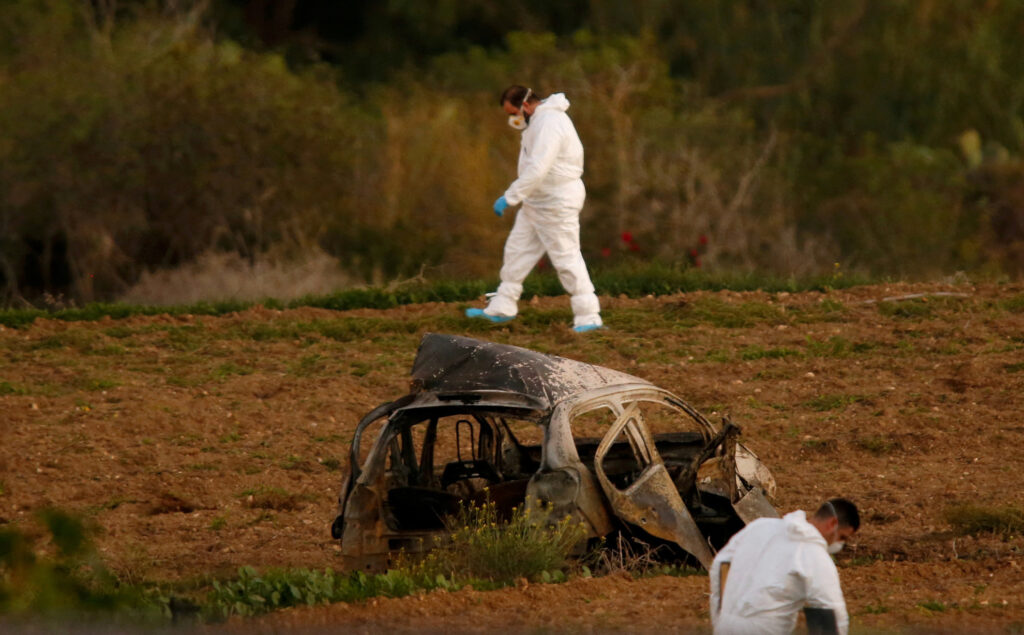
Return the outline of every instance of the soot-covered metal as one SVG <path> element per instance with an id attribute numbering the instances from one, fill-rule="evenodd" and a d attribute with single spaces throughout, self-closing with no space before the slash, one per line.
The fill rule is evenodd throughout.
<path id="1" fill-rule="evenodd" d="M 679 397 L 640 378 L 610 369 L 518 347 L 451 335 L 425 334 L 412 367 L 411 393 L 374 409 L 359 422 L 350 449 L 348 470 L 339 495 L 338 515 L 331 528 L 349 568 L 381 570 L 398 551 L 413 553 L 429 549 L 434 537 L 446 533 L 445 518 L 464 505 L 490 501 L 505 515 L 521 504 L 536 509 L 537 523 L 572 516 L 587 527 L 589 538 L 621 533 L 663 548 L 667 556 L 709 564 L 713 551 L 752 518 L 776 513 L 769 501 L 774 494 L 775 480 L 758 458 L 737 439 L 741 429 L 732 424 L 720 430 Z"/>

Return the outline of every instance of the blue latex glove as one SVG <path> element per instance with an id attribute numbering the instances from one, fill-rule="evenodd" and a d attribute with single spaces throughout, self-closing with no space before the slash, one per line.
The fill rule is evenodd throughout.
<path id="1" fill-rule="evenodd" d="M 504 195 L 495 200 L 493 207 L 495 213 L 498 217 L 502 217 L 504 210 L 508 207 L 508 203 Z"/>

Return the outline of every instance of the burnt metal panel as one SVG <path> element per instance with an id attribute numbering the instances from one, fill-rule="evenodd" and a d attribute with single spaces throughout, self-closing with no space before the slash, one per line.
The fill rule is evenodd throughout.
<path id="1" fill-rule="evenodd" d="M 528 395 L 542 402 L 549 408 L 563 399 L 580 392 L 610 385 L 633 383 L 649 383 L 642 379 L 617 371 L 509 345 L 492 343 L 455 335 L 427 333 L 423 336 L 412 370 L 412 391 L 456 394 L 498 389 Z"/>

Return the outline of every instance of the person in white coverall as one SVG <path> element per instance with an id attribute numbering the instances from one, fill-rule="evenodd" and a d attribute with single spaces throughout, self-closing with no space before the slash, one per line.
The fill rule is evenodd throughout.
<path id="1" fill-rule="evenodd" d="M 849 621 L 837 570 L 830 554 L 837 553 L 859 527 L 859 514 L 855 505 L 846 499 L 838 498 L 826 501 L 810 519 L 802 510 L 794 511 L 781 518 L 758 518 L 732 537 L 725 547 L 714 558 L 710 572 L 710 610 L 714 633 L 728 635 L 751 634 L 787 634 L 794 631 L 800 609 L 805 611 L 809 633 L 832 633 L 847 635 Z"/>
<path id="2" fill-rule="evenodd" d="M 580 249 L 579 215 L 585 201 L 585 189 L 582 179 L 584 154 L 582 144 L 567 111 L 570 103 L 563 93 L 556 93 L 541 101 L 531 89 L 521 86 L 512 86 L 503 92 L 500 101 L 512 127 L 522 131 L 517 178 L 494 204 L 494 211 L 500 218 L 507 207 L 522 204 L 505 244 L 503 265 L 500 272 L 501 283 L 485 309 L 467 309 L 467 316 L 498 322 L 508 321 L 516 316 L 525 278 L 546 252 L 562 284 L 569 294 L 574 317 L 573 331 L 584 332 L 602 327 L 599 302 Z"/>

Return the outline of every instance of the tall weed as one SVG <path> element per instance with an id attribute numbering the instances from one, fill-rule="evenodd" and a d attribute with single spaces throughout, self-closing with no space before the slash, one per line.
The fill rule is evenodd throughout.
<path id="1" fill-rule="evenodd" d="M 415 577 L 430 580 L 439 575 L 456 580 L 482 580 L 501 585 L 511 584 L 522 578 L 533 580 L 543 579 L 544 573 L 563 572 L 570 566 L 570 556 L 586 537 L 587 531 L 583 524 L 569 516 L 556 521 L 550 521 L 550 510 L 539 503 L 535 506 L 523 505 L 515 508 L 508 519 L 500 519 L 494 502 L 464 504 L 455 516 L 448 518 L 446 525 L 451 535 L 437 541 L 432 551 L 420 562 L 407 568 Z"/>

